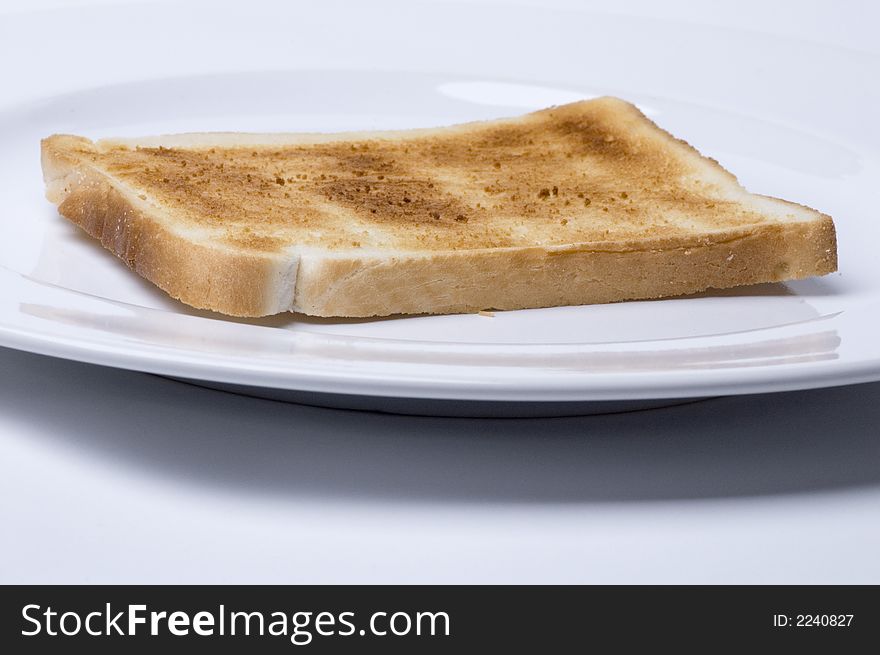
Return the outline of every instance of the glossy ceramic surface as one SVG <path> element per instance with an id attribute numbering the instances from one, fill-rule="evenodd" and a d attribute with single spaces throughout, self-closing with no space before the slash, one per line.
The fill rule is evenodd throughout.
<path id="1" fill-rule="evenodd" d="M 825 386 L 880 379 L 880 281 L 877 274 L 880 141 L 875 117 L 880 105 L 880 87 L 862 84 L 880 73 L 877 58 L 854 51 L 748 32 L 589 12 L 565 3 L 508 6 L 500 13 L 495 3 L 396 3 L 295 5 L 252 3 L 182 4 L 177 12 L 206 12 L 204 32 L 179 30 L 162 2 L 9 15 L 0 26 L 0 60 L 10 62 L 37 39 L 43 44 L 26 76 L 10 66 L 0 107 L 0 344 L 68 358 L 223 384 L 356 396 L 483 401 L 579 402 L 692 397 Z M 734 172 L 749 189 L 813 206 L 835 217 L 840 243 L 840 273 L 823 278 L 667 300 L 470 315 L 336 321 L 289 315 L 254 321 L 230 320 L 178 304 L 145 282 L 62 219 L 43 197 L 38 141 L 56 131 L 96 137 L 207 130 L 290 131 L 418 127 L 493 118 L 607 93 L 634 101 L 655 120 Z M 430 34 L 455 30 L 458 48 L 441 47 Z M 74 10 L 86 34 L 65 29 Z M 123 28 L 133 20 L 144 28 L 133 33 Z M 74 51 L 76 66 L 58 65 Z"/>

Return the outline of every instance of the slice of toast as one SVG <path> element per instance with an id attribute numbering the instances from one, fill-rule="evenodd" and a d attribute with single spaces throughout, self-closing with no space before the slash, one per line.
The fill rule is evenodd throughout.
<path id="1" fill-rule="evenodd" d="M 668 297 L 717 288 L 809 277 L 837 270 L 835 229 L 831 217 L 803 206 L 746 192 L 731 173 L 650 122 L 635 106 L 611 97 L 559 106 L 516 118 L 434 129 L 346 134 L 190 134 L 93 142 L 78 136 L 55 135 L 41 142 L 46 195 L 63 214 L 124 260 L 132 269 L 187 305 L 239 316 L 263 316 L 290 310 L 318 316 L 363 317 L 398 314 L 471 312 Z"/>

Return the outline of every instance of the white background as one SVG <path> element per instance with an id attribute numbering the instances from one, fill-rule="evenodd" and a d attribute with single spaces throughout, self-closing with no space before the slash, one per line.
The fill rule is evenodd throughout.
<path id="1" fill-rule="evenodd" d="M 78 364 L 0 349 L 0 582 L 817 582 L 880 582 L 880 384 L 787 394 L 720 399 L 678 408 L 613 416 L 542 420 L 460 420 L 386 416 L 294 406 L 212 392 L 145 375 Z M 738 2 L 721 9 L 714 4 L 623 2 L 606 11 L 659 14 L 697 23 L 723 24 L 879 52 L 874 42 L 879 13 L 866 3 Z"/>

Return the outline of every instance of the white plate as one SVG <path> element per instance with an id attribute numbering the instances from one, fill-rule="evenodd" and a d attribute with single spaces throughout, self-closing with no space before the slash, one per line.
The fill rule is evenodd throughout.
<path id="1" fill-rule="evenodd" d="M 678 398 L 825 386 L 880 379 L 880 282 L 877 271 L 880 156 L 878 60 L 864 53 L 755 33 L 591 12 L 554 3 L 506 5 L 495 3 L 210 3 L 78 7 L 4 16 L 0 28 L 4 96 L 0 102 L 0 179 L 3 213 L 0 222 L 0 344 L 57 356 L 205 381 L 276 389 L 391 398 L 561 402 Z M 660 301 L 468 315 L 334 322 L 290 315 L 258 321 L 230 320 L 190 309 L 167 298 L 61 219 L 43 196 L 38 154 L 38 138 L 54 132 L 72 132 L 94 137 L 205 130 L 292 131 L 415 127 L 497 117 L 599 94 L 615 94 L 636 102 L 655 120 L 734 171 L 749 189 L 797 201 L 831 213 L 838 225 L 841 272 L 824 278 Z"/>

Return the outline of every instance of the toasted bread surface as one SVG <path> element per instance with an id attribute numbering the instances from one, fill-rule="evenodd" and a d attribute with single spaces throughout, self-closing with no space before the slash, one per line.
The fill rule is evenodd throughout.
<path id="1" fill-rule="evenodd" d="M 436 129 L 348 134 L 196 134 L 94 142 L 60 134 L 43 141 L 43 165 L 49 199 L 59 204 L 60 212 L 100 240 L 139 273 L 187 304 L 235 315 L 256 316 L 290 310 L 325 316 L 364 316 L 508 309 L 662 297 L 707 289 L 819 275 L 836 270 L 835 231 L 830 217 L 800 205 L 747 193 L 730 173 L 651 123 L 635 106 L 610 97 L 551 108 L 516 118 Z"/>

